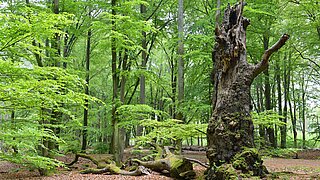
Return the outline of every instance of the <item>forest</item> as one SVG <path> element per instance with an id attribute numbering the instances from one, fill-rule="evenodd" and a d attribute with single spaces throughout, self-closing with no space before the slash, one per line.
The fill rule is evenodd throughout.
<path id="1" fill-rule="evenodd" d="M 48 178 L 55 179 L 135 179 L 137 175 L 139 179 L 231 179 L 254 178 L 281 179 L 320 179 L 320 79 L 320 0 L 312 0 L 126 0 L 0 0 L 0 179 Z"/>

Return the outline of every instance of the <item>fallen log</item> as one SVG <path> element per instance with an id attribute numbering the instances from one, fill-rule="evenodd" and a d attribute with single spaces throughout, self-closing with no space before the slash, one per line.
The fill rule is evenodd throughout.
<path id="1" fill-rule="evenodd" d="M 151 173 L 150 170 L 158 172 L 169 176 L 176 179 L 194 179 L 196 174 L 193 169 L 192 163 L 197 163 L 207 168 L 209 167 L 198 160 L 184 157 L 180 155 L 176 155 L 171 152 L 168 146 L 162 148 L 156 145 L 154 147 L 158 152 L 156 157 L 154 161 L 142 161 L 139 159 L 134 159 L 130 161 L 130 166 L 136 162 L 136 166 L 131 166 L 135 168 L 133 171 L 124 170 L 118 167 L 113 161 L 109 159 L 105 159 L 99 160 L 90 155 L 81 153 L 77 153 L 73 161 L 66 165 L 70 166 L 76 163 L 80 157 L 87 159 L 97 166 L 97 168 L 89 168 L 81 171 L 80 173 L 85 174 L 117 174 L 133 176 L 148 175 Z"/>
<path id="2" fill-rule="evenodd" d="M 182 156 L 176 155 L 170 152 L 169 147 L 164 147 L 166 154 L 165 158 L 160 159 L 152 161 L 147 161 L 145 162 L 138 159 L 133 159 L 132 161 L 137 163 L 154 171 L 162 173 L 169 174 L 171 178 L 180 179 L 194 179 L 195 175 L 196 175 L 193 169 L 193 166 L 191 162 L 186 158 Z"/>
<path id="3" fill-rule="evenodd" d="M 80 171 L 81 174 L 103 174 L 107 173 L 114 174 L 119 174 L 124 175 L 135 176 L 148 175 L 150 174 L 150 170 L 142 166 L 138 166 L 134 171 L 128 171 L 120 169 L 113 161 L 109 159 L 105 159 L 101 160 L 100 161 L 89 155 L 81 153 L 77 153 L 74 160 L 66 166 L 70 166 L 74 164 L 78 161 L 80 157 L 83 158 L 90 160 L 91 162 L 97 166 L 97 168 L 90 168 Z"/>
<path id="4" fill-rule="evenodd" d="M 118 174 L 124 175 L 135 176 L 147 175 L 151 174 L 150 170 L 146 168 L 143 166 L 138 166 L 138 168 L 137 169 L 133 171 L 129 171 L 123 170 L 118 167 L 114 164 L 109 164 L 104 167 L 105 168 L 99 169 L 91 168 L 84 170 L 79 173 L 84 174 L 105 174 L 103 173 Z"/>

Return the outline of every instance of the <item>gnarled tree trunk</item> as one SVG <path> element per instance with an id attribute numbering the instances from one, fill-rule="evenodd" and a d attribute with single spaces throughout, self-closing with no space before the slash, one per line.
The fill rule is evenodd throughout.
<path id="1" fill-rule="evenodd" d="M 210 162 L 210 167 L 207 178 L 210 179 L 218 179 L 223 176 L 216 176 L 218 167 L 226 163 L 232 163 L 236 154 L 242 154 L 244 147 L 250 148 L 254 146 L 253 133 L 254 129 L 250 113 L 251 109 L 250 92 L 250 87 L 255 77 L 268 67 L 268 60 L 271 54 L 281 48 L 290 37 L 286 34 L 282 36 L 278 42 L 270 48 L 266 50 L 262 57 L 262 61 L 256 65 L 252 65 L 247 62 L 246 49 L 246 27 L 250 24 L 249 20 L 242 16 L 244 4 L 242 0 L 241 2 L 232 7 L 228 6 L 225 11 L 223 21 L 220 27 L 217 21 L 215 31 L 216 43 L 214 49 L 214 60 L 213 80 L 215 90 L 213 100 L 213 113 L 209 123 L 207 132 L 208 144 L 207 156 Z M 253 155 L 254 161 L 247 162 L 250 171 L 257 172 L 253 175 L 262 175 L 263 171 L 262 160 L 257 156 Z M 259 163 L 259 166 L 254 166 L 255 163 Z M 261 171 L 252 169 L 253 167 Z M 217 17 L 220 15 L 217 12 Z"/>

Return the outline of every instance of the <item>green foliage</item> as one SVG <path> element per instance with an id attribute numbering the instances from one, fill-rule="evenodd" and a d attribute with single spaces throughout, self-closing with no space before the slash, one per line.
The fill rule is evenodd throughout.
<path id="1" fill-rule="evenodd" d="M 158 110 L 155 110 L 151 107 L 147 105 L 141 104 L 137 104 L 135 105 L 123 105 L 118 108 L 116 114 L 117 114 L 117 118 L 119 121 L 119 126 L 124 127 L 128 129 L 132 128 L 133 126 L 141 124 L 141 120 L 145 119 L 149 119 L 152 117 L 157 117 L 159 118 L 167 115 L 163 112 Z"/>
<path id="2" fill-rule="evenodd" d="M 31 62 L 35 62 L 34 54 L 38 54 L 42 57 L 45 57 L 45 53 L 44 48 L 46 51 L 50 51 L 53 49 L 45 48 L 45 39 L 49 39 L 53 38 L 55 34 L 62 35 L 66 33 L 61 30 L 73 22 L 73 15 L 66 13 L 55 14 L 51 12 L 51 10 L 47 9 L 40 5 L 28 6 L 18 1 L 17 4 L 0 8 L 0 36 L 2 37 L 0 40 L 0 50 L 2 54 L 2 59 L 12 60 L 16 62 L 23 59 Z M 33 44 L 33 40 L 34 40 L 40 43 L 40 47 Z"/>
<path id="3" fill-rule="evenodd" d="M 312 136 L 314 137 L 310 140 L 314 141 L 314 142 L 313 146 L 317 145 L 320 141 L 320 124 L 319 120 L 320 114 L 320 108 L 316 108 L 314 113 L 311 114 L 310 119 L 312 119 L 310 124 L 309 127 L 309 128 L 313 130 L 310 132 L 311 136 Z"/>
<path id="4" fill-rule="evenodd" d="M 44 140 L 66 145 L 68 142 L 63 140 L 75 141 L 67 137 L 60 138 L 55 135 L 54 129 L 59 128 L 62 132 L 69 129 L 67 125 L 70 121 L 72 125 L 80 126 L 75 113 L 71 111 L 68 107 L 83 107 L 84 99 L 94 100 L 94 98 L 89 97 L 81 92 L 82 86 L 82 81 L 76 76 L 60 68 L 54 68 L 50 67 L 42 68 L 34 66 L 30 69 L 21 67 L 20 63 L 12 63 L 0 60 L 0 73 L 3 78 L 0 88 L 1 109 L 1 113 L 8 116 L 3 116 L 0 125 L 0 140 L 2 148 L 0 152 L 0 159 L 2 159 L 21 164 L 43 169 L 51 169 L 55 166 L 59 166 L 62 164 L 53 159 L 43 157 L 39 155 L 39 147 L 47 148 L 42 144 Z M 61 114 L 61 116 L 56 116 L 56 114 Z M 65 125 L 63 121 L 67 122 Z"/>
<path id="5" fill-rule="evenodd" d="M 40 156 L 35 153 L 27 152 L 29 153 L 20 153 L 15 155 L 4 153 L 0 153 L 0 159 L 4 160 L 18 164 L 22 165 L 30 169 L 40 169 L 38 168 L 49 170 L 54 170 L 55 167 L 62 167 L 66 166 L 61 162 L 57 160 L 51 158 Z"/>
<path id="6" fill-rule="evenodd" d="M 168 144 L 171 140 L 184 139 L 202 134 L 206 131 L 207 124 L 184 124 L 183 121 L 174 119 L 165 119 L 169 116 L 162 111 L 156 110 L 147 105 L 126 105 L 120 106 L 117 110 L 117 118 L 119 118 L 119 126 L 127 129 L 131 129 L 138 125 L 145 127 L 145 135 L 136 138 L 140 145 L 152 143 L 155 139 L 157 143 L 161 143 Z M 155 118 L 157 119 L 150 119 Z M 164 119 L 166 120 L 159 120 Z"/>
<path id="7" fill-rule="evenodd" d="M 252 116 L 254 124 L 257 125 L 262 125 L 269 128 L 274 128 L 274 125 L 281 126 L 285 125 L 285 123 L 280 120 L 285 117 L 281 116 L 277 113 L 271 110 L 268 111 L 265 111 L 260 113 L 252 112 Z"/>
<path id="8" fill-rule="evenodd" d="M 93 153 L 98 154 L 108 153 L 110 149 L 108 145 L 104 142 L 100 142 L 96 143 L 92 145 L 94 148 Z"/>
<path id="9" fill-rule="evenodd" d="M 216 168 L 215 171 L 217 179 L 237 179 L 238 177 L 238 175 L 235 168 L 230 164 L 226 164 L 222 165 Z"/>
<path id="10" fill-rule="evenodd" d="M 157 144 L 158 143 L 163 144 L 170 144 L 171 140 L 183 139 L 183 140 L 193 136 L 197 136 L 206 131 L 207 125 L 208 124 L 183 124 L 182 121 L 174 119 L 169 119 L 164 121 L 148 120 L 143 120 L 140 124 L 149 130 L 144 136 L 137 137 L 138 143 L 141 144 L 150 143 L 154 141 L 155 140 Z"/>

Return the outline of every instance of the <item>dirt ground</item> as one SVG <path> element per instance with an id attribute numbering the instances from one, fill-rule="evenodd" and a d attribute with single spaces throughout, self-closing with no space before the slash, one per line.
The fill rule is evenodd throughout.
<path id="1" fill-rule="evenodd" d="M 50 180 L 101 180 L 99 179 L 108 180 L 138 180 L 142 179 L 149 180 L 168 180 L 173 178 L 166 177 L 155 172 L 154 171 L 151 175 L 136 177 L 117 175 L 106 175 L 108 174 L 101 175 L 83 174 L 79 174 L 79 171 L 88 167 L 95 167 L 92 163 L 87 160 L 80 158 L 79 162 L 75 165 L 69 170 L 60 170 L 54 175 L 46 177 L 41 177 L 37 171 L 32 171 L 26 170 L 17 165 L 7 162 L 0 162 L 0 180 L 9 179 Z M 307 151 L 304 153 L 299 153 L 298 155 L 299 159 L 268 158 L 264 159 L 264 163 L 268 169 L 271 173 L 266 179 L 320 179 L 320 151 L 311 152 Z M 197 152 L 191 151 L 187 151 L 183 153 L 185 156 L 197 159 L 203 162 L 207 161 L 204 151 Z M 204 170 L 206 169 L 201 166 L 197 165 L 194 168 L 197 173 L 197 179 L 202 179 Z M 73 158 L 72 156 L 68 156 L 60 159 L 65 162 L 70 162 Z M 96 158 L 101 158 L 109 155 L 95 155 Z"/>

